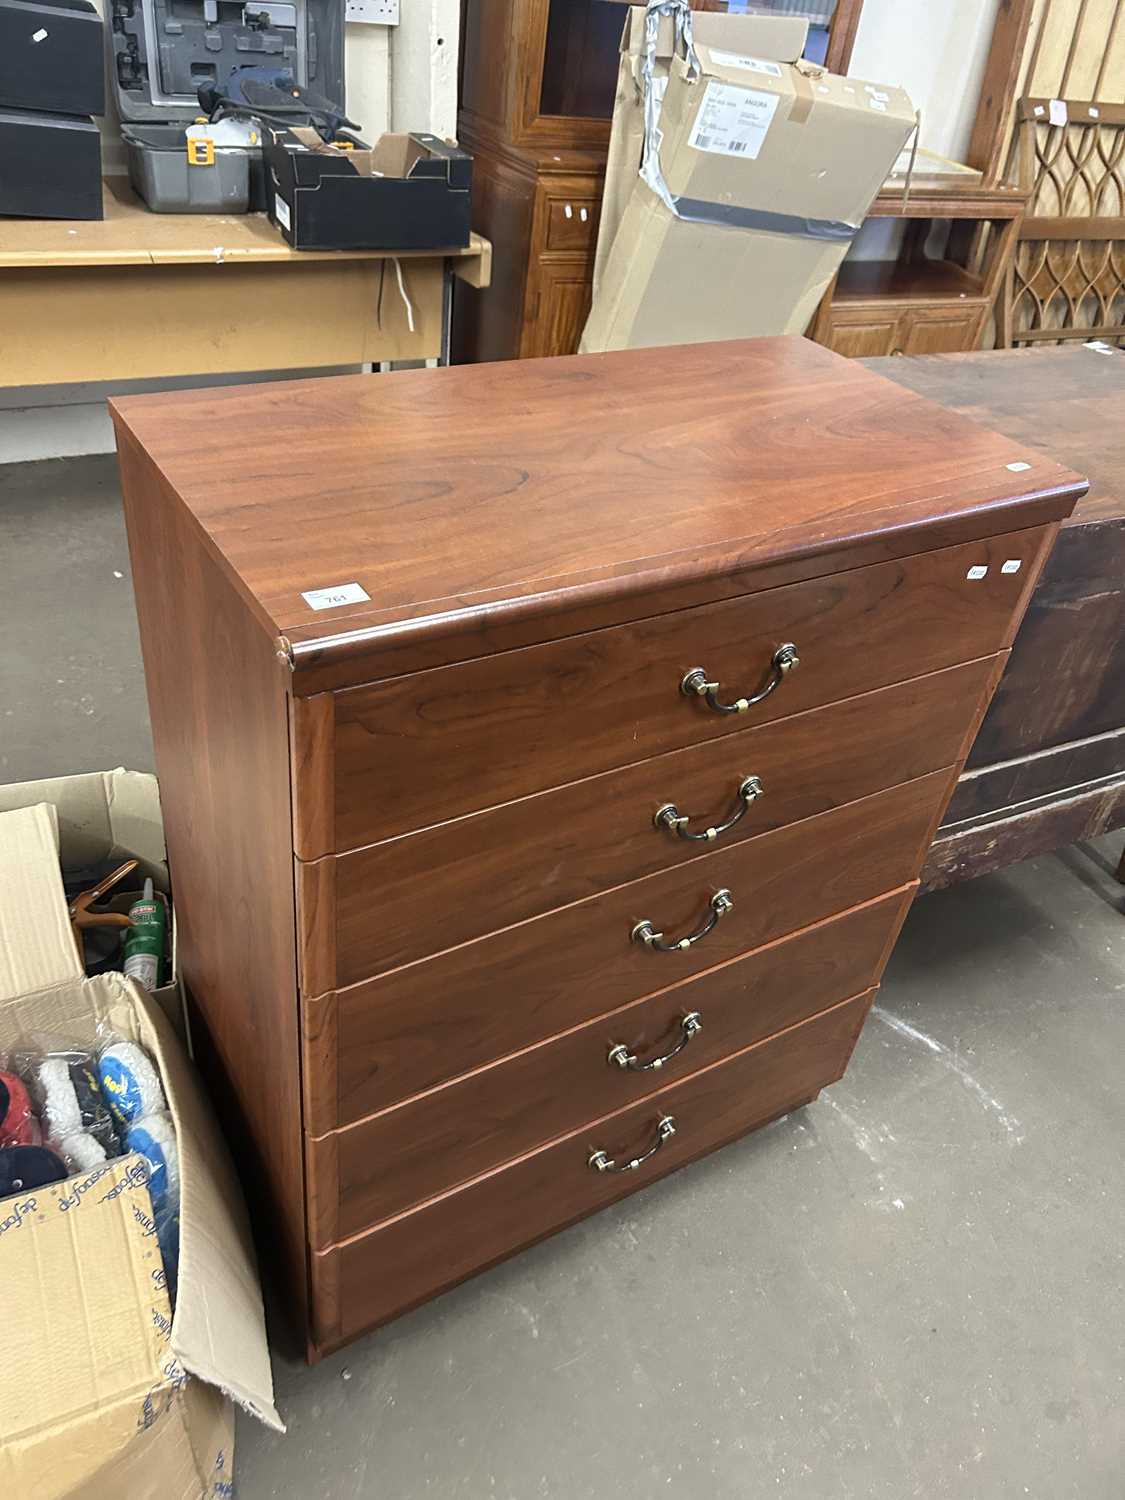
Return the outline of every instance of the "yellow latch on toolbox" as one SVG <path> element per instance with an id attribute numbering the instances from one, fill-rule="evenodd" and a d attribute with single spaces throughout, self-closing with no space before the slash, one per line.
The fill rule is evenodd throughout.
<path id="1" fill-rule="evenodd" d="M 205 137 L 188 137 L 186 143 L 188 164 L 192 166 L 209 166 L 215 163 L 215 149 L 213 139 Z"/>

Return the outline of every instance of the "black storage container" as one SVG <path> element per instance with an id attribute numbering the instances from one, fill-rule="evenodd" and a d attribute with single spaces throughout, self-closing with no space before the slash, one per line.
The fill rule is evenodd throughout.
<path id="1" fill-rule="evenodd" d="M 0 109 L 0 215 L 95 220 L 103 217 L 100 165 L 100 133 L 94 121 L 87 117 L 49 113 L 32 113 Z"/>
<path id="2" fill-rule="evenodd" d="M 340 249 L 401 250 L 452 248 L 467 246 L 470 240 L 472 158 L 462 150 L 430 134 L 384 134 L 373 148 L 348 136 L 341 137 L 351 146 L 325 145 L 312 130 L 267 130 L 265 141 L 270 217 L 292 248 L 314 250 Z"/>
<path id="3" fill-rule="evenodd" d="M 91 0 L 0 0 L 0 108 L 58 112 L 84 116 L 104 114 L 105 103 L 103 33 L 102 21 Z"/>

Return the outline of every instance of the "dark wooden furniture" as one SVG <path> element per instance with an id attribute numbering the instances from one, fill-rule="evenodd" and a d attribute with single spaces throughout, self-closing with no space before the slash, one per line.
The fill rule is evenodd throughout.
<path id="1" fill-rule="evenodd" d="M 850 357 L 923 354 L 978 349 L 1011 265 L 1027 195 L 1011 188 L 972 185 L 913 188 L 907 195 L 899 187 L 883 189 L 872 206 L 869 218 L 903 220 L 906 228 L 899 256 L 891 261 L 845 260 L 820 306 L 809 332 L 816 341 Z M 926 242 L 937 220 L 951 220 L 949 240 L 941 257 L 926 254 Z"/>
<path id="2" fill-rule="evenodd" d="M 490 287 L 456 289 L 453 336 L 454 360 L 464 363 L 570 353 L 575 351 L 589 311 L 602 188 L 618 72 L 619 46 L 627 7 L 604 0 L 467 0 L 462 10 L 460 143 L 474 155 L 474 223 L 493 244 L 494 268 Z M 758 10 L 830 20 L 826 63 L 833 72 L 847 72 L 863 0 L 759 0 Z M 697 9 L 726 10 L 725 0 L 711 0 Z"/>
<path id="3" fill-rule="evenodd" d="M 262 1241 L 280 1250 L 312 1358 L 601 1206 L 808 1100 L 843 1072 L 937 824 L 1057 529 L 1084 483 L 1052 461 L 989 433 L 800 338 L 678 348 L 673 402 L 665 350 L 321 381 L 125 399 L 113 403 L 186 981 L 198 1048 L 232 1114 L 248 1184 L 263 1188 Z"/>
<path id="4" fill-rule="evenodd" d="M 1079 347 L 870 362 L 870 367 L 918 393 L 1009 434 L 1030 457 L 1046 452 L 1089 473 L 1092 487 L 1066 522 L 1030 606 L 1013 652 L 924 868 L 924 884 L 937 887 L 1125 825 L 1125 354 Z"/>

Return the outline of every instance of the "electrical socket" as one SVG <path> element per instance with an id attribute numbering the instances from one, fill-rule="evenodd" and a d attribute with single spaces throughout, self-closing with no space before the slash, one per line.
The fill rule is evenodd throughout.
<path id="1" fill-rule="evenodd" d="M 346 0 L 345 19 L 350 23 L 373 25 L 395 26 L 399 25 L 399 0 Z"/>

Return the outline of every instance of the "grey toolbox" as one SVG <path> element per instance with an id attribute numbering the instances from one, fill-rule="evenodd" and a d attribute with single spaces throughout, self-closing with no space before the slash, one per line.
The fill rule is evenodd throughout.
<path id="1" fill-rule="evenodd" d="M 211 128 L 192 128 L 201 118 L 198 89 L 208 85 L 223 89 L 235 68 L 270 64 L 291 72 L 297 83 L 344 104 L 344 0 L 126 0 L 106 0 L 112 17 L 107 34 L 130 175 L 134 188 L 150 209 L 160 212 L 240 212 L 265 208 L 264 168 L 258 129 L 252 122 L 228 116 Z"/>

